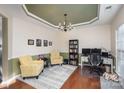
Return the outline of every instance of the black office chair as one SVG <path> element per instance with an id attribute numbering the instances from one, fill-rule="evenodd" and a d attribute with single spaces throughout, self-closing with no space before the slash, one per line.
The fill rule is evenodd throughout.
<path id="1" fill-rule="evenodd" d="M 98 53 L 92 53 L 89 58 L 89 61 L 91 65 L 91 72 L 89 73 L 96 72 L 97 72 L 98 75 L 101 75 L 102 68 L 101 70 L 100 66 L 102 65 L 103 61 L 101 58 L 101 55 Z"/>

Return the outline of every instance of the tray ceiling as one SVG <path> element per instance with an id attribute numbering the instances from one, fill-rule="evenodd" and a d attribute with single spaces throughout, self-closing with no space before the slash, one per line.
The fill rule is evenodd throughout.
<path id="1" fill-rule="evenodd" d="M 29 12 L 46 21 L 49 23 L 54 25 L 57 26 L 59 22 L 63 22 L 64 20 L 64 15 L 66 12 L 68 16 L 67 17 L 67 21 L 71 22 L 74 26 L 74 24 L 78 24 L 88 22 L 92 20 L 97 17 L 98 17 L 99 9 L 99 5 L 97 4 L 27 4 L 25 5 L 28 11 Z"/>

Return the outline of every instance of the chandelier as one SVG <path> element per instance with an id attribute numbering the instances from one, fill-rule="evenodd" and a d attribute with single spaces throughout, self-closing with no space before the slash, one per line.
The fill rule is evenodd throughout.
<path id="1" fill-rule="evenodd" d="M 66 31 L 70 30 L 74 29 L 73 28 L 70 22 L 67 22 L 67 14 L 64 14 L 64 17 L 65 19 L 63 23 L 64 24 L 60 23 L 59 22 L 58 29 L 66 32 Z"/>

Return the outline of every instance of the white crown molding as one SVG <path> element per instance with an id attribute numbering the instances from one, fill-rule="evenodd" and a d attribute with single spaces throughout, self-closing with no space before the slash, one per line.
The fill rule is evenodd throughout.
<path id="1" fill-rule="evenodd" d="M 59 26 L 54 25 L 43 19 L 39 17 L 28 11 L 27 6 L 26 8 L 25 4 L 21 5 L 23 6 L 23 8 L 25 11 L 27 15 L 40 21 L 50 26 L 55 28 L 59 28 Z M 97 11 L 97 17 L 96 17 L 89 21 L 81 23 L 74 24 L 71 26 L 75 27 L 79 26 L 86 25 L 90 24 L 98 20 L 99 20 L 100 6 L 99 4 L 98 7 L 98 11 L 97 9 L 98 13 Z"/>
<path id="2" fill-rule="evenodd" d="M 75 24 L 71 25 L 74 27 L 83 25 L 87 25 L 92 23 L 100 19 L 98 18 L 100 17 L 97 17 L 93 19 L 87 22 L 86 22 Z"/>

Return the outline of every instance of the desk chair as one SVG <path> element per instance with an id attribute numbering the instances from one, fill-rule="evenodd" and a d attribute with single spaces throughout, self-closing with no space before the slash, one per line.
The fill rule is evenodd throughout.
<path id="1" fill-rule="evenodd" d="M 91 72 L 89 73 L 96 72 L 97 72 L 98 75 L 100 75 L 102 70 L 101 71 L 100 66 L 103 62 L 102 58 L 101 60 L 101 55 L 98 53 L 92 53 L 89 58 L 89 61 L 91 65 Z"/>

